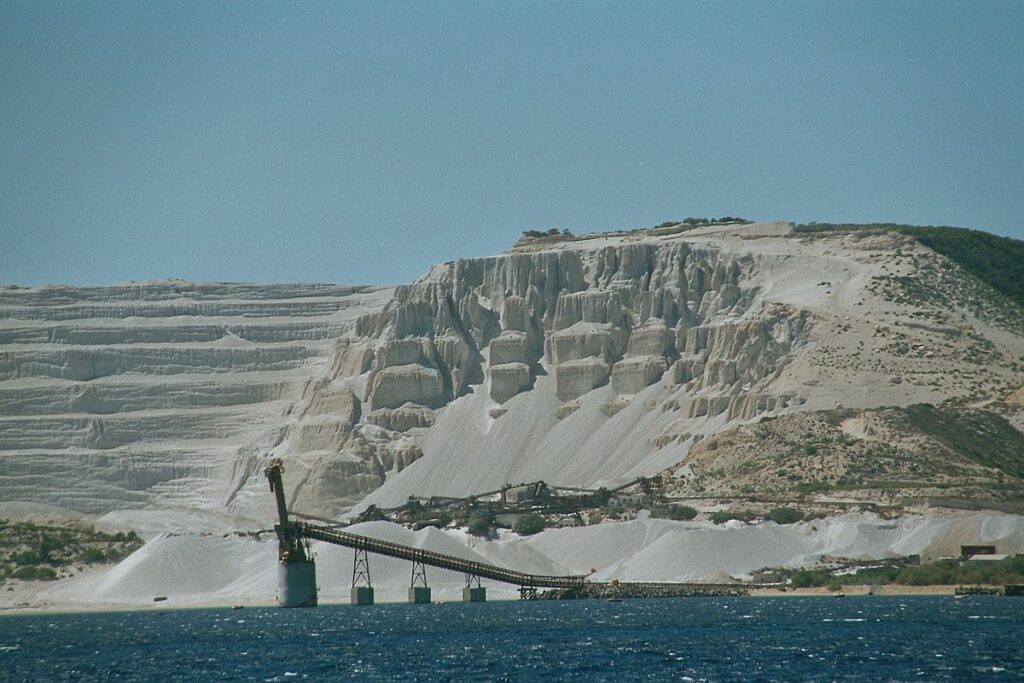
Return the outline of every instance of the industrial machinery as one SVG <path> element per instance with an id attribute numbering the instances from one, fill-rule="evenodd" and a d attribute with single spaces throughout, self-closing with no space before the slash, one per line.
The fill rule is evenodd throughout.
<path id="1" fill-rule="evenodd" d="M 537 575 L 353 533 L 333 527 L 290 520 L 282 482 L 283 465 L 280 459 L 273 459 L 264 471 L 276 498 L 279 521 L 275 528 L 279 542 L 278 585 L 278 605 L 284 607 L 316 606 L 318 592 L 314 559 L 308 544 L 313 540 L 355 550 L 352 580 L 352 605 L 371 605 L 374 601 L 369 566 L 369 553 L 412 562 L 409 603 L 428 603 L 431 597 L 430 589 L 427 585 L 425 567 L 429 566 L 463 573 L 466 581 L 462 596 L 465 602 L 486 602 L 486 588 L 481 585 L 481 578 L 519 586 L 521 599 L 537 599 L 537 588 L 568 589 L 602 595 L 613 589 L 615 597 L 624 589 L 632 589 L 638 597 L 707 594 L 721 594 L 722 586 L 718 584 L 674 583 L 591 583 L 582 575 Z M 736 593 L 738 589 L 731 589 L 730 594 Z"/>
<path id="2" fill-rule="evenodd" d="M 279 521 L 275 528 L 279 542 L 278 585 L 278 605 L 284 607 L 315 606 L 317 601 L 315 562 L 308 545 L 311 539 L 355 550 L 352 590 L 352 604 L 373 604 L 373 589 L 370 583 L 368 552 L 411 561 L 413 565 L 409 595 L 410 602 L 421 603 L 430 601 L 430 590 L 426 582 L 425 565 L 464 573 L 467 582 L 462 598 L 468 602 L 486 601 L 486 589 L 480 585 L 483 578 L 519 585 L 522 598 L 534 598 L 538 587 L 563 588 L 583 587 L 585 576 L 551 576 L 535 575 L 356 534 L 325 526 L 290 520 L 282 482 L 283 462 L 273 458 L 264 471 L 276 500 Z"/>
<path id="3" fill-rule="evenodd" d="M 270 490 L 275 493 L 279 522 L 274 526 L 279 540 L 278 577 L 278 605 L 282 607 L 311 607 L 317 605 L 317 593 L 315 561 L 309 549 L 308 543 L 299 532 L 295 524 L 289 520 L 282 479 L 283 465 L 281 460 L 274 458 L 264 471 L 270 486 Z"/>

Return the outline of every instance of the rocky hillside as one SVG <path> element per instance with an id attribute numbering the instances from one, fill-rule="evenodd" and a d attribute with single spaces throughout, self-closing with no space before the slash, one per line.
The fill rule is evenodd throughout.
<path id="1" fill-rule="evenodd" d="M 694 444 L 736 425 L 787 414 L 952 402 L 960 407 L 995 399 L 1024 382 L 1024 345 L 1021 311 L 995 290 L 909 236 L 893 231 L 795 233 L 785 224 L 673 228 L 580 238 L 527 240 L 509 255 L 444 264 L 410 287 L 397 289 L 395 300 L 359 330 L 378 348 L 390 349 L 416 338 L 429 351 L 421 358 L 377 356 L 370 373 L 366 400 L 390 392 L 394 380 L 422 386 L 425 377 L 436 377 L 429 402 L 411 394 L 386 398 L 389 405 L 410 399 L 438 425 L 419 436 L 425 458 L 391 477 L 369 500 L 385 505 L 401 503 L 410 493 L 460 495 L 536 478 L 559 484 L 611 485 L 688 463 Z M 723 493 L 755 484 L 722 482 Z"/>
<path id="2" fill-rule="evenodd" d="M 539 478 L 558 485 L 601 486 L 664 473 L 681 495 L 792 491 L 795 487 L 890 492 L 894 482 L 914 482 L 917 493 L 1009 499 L 1019 495 L 1019 414 L 1009 407 L 1024 382 L 1024 317 L 1016 303 L 908 234 L 893 230 L 796 232 L 779 224 L 663 225 L 651 230 L 582 236 L 550 235 L 524 240 L 504 255 L 445 262 L 412 284 L 390 289 L 327 287 L 157 284 L 93 289 L 46 288 L 0 292 L 0 409 L 3 500 L 32 501 L 88 512 L 137 507 L 197 506 L 263 519 L 272 513 L 260 470 L 268 456 L 284 457 L 297 508 L 331 517 L 357 504 L 400 505 L 412 494 L 466 495 Z M 984 429 L 999 436 L 998 452 L 988 453 Z M 931 418 L 945 420 L 953 436 L 927 427 Z"/>
<path id="3" fill-rule="evenodd" d="M 900 505 L 915 497 L 985 501 L 990 504 L 1024 502 L 1024 435 L 995 409 L 978 409 L 950 403 L 938 407 L 927 404 L 861 410 L 841 409 L 762 417 L 758 421 L 729 429 L 706 439 L 693 448 L 684 462 L 669 469 L 664 478 L 669 496 L 798 498 L 807 493 L 824 500 L 866 501 Z"/>

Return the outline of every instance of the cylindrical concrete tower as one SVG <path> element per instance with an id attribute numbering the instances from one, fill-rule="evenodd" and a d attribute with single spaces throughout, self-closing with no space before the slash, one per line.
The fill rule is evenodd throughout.
<path id="1" fill-rule="evenodd" d="M 279 607 L 312 607 L 317 605 L 317 589 L 315 563 L 312 558 L 304 561 L 278 562 L 278 585 L 277 594 Z"/>

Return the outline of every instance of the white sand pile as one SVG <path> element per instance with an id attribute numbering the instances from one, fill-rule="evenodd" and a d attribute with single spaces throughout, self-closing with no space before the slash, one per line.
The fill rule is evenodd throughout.
<path id="1" fill-rule="evenodd" d="M 698 581 L 729 576 L 745 578 L 761 567 L 811 565 L 824 556 L 875 559 L 912 554 L 931 558 L 958 553 L 960 544 L 995 544 L 1000 553 L 1024 553 L 1024 516 L 987 513 L 908 517 L 893 522 L 860 513 L 786 526 L 769 523 L 749 527 L 735 521 L 719 527 L 705 523 L 647 519 L 570 529 L 554 529 L 526 538 L 504 531 L 498 540 L 482 541 L 459 531 L 442 531 L 430 528 L 416 532 L 384 521 L 354 525 L 352 532 L 539 574 L 586 574 L 595 569 L 594 580 L 651 581 Z M 0 607 L 23 603 L 54 608 L 152 605 L 155 596 L 168 596 L 167 605 L 215 605 L 271 603 L 275 600 L 276 540 L 264 534 L 259 541 L 249 536 L 160 535 L 117 566 L 53 584 L 21 583 L 16 591 L 0 593 Z M 353 553 L 350 549 L 315 543 L 321 601 L 347 601 L 352 574 Z M 371 576 L 378 601 L 405 601 L 412 568 L 408 562 L 370 555 Z M 464 581 L 462 574 L 428 567 L 427 576 L 436 600 L 458 600 Z M 516 597 L 516 586 L 486 582 L 491 599 Z"/>

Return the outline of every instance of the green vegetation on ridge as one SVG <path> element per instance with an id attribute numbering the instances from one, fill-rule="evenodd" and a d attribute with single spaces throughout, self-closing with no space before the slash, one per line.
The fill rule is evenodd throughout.
<path id="1" fill-rule="evenodd" d="M 749 224 L 753 221 L 739 217 L 731 216 L 717 217 L 689 217 L 678 220 L 669 220 L 648 228 L 640 228 L 617 231 L 609 233 L 590 233 L 577 236 L 568 229 L 551 228 L 543 230 L 532 229 L 524 230 L 518 244 L 539 242 L 548 243 L 588 239 L 605 234 L 627 235 L 645 232 L 649 230 L 656 230 L 681 226 L 686 230 L 715 225 L 740 224 Z"/>
<path id="2" fill-rule="evenodd" d="M 1021 449 L 1021 434 L 1003 417 L 989 411 L 954 409 L 948 406 L 933 406 L 929 404 L 917 404 L 901 409 L 905 420 L 916 430 L 933 438 L 960 456 L 984 466 L 993 468 L 1014 477 L 1024 478 L 1024 453 Z"/>
<path id="3" fill-rule="evenodd" d="M 855 224 L 810 223 L 794 225 L 794 230 L 799 233 L 828 232 L 847 232 L 861 230 L 893 231 L 910 236 L 931 249 L 955 262 L 967 272 L 973 275 L 1020 306 L 1024 308 L 1024 241 L 996 235 L 977 230 L 942 226 L 917 226 L 891 223 Z"/>

